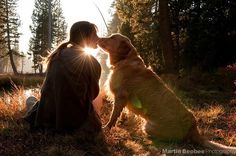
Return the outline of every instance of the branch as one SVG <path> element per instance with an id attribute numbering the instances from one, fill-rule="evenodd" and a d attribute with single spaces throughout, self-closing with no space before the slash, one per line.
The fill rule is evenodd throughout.
<path id="1" fill-rule="evenodd" d="M 0 58 L 3 58 L 7 56 L 8 54 L 9 56 L 9 52 L 4 55 L 0 55 Z"/>
<path id="2" fill-rule="evenodd" d="M 12 50 L 12 53 L 17 56 L 22 57 L 26 57 L 24 55 L 19 53 L 15 50 Z"/>

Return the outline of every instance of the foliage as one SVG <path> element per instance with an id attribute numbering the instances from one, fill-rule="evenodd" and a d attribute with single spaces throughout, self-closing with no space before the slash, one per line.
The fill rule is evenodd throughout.
<path id="1" fill-rule="evenodd" d="M 42 57 L 46 57 L 51 49 L 52 48 L 53 48 L 63 41 L 67 36 L 66 31 L 67 27 L 61 6 L 60 1 L 61 0 L 55 0 L 51 1 L 51 14 L 50 16 L 49 9 L 49 1 L 47 0 L 36 0 L 35 2 L 34 9 L 32 15 L 32 24 L 30 27 L 30 31 L 31 29 L 32 36 L 29 43 L 30 46 L 28 54 L 32 55 L 33 59 L 34 66 L 32 67 L 35 69 L 35 73 L 38 69 L 41 74 L 42 72 Z"/>
<path id="2" fill-rule="evenodd" d="M 235 54 L 236 48 L 234 43 L 236 42 L 236 35 L 235 33 L 236 29 L 236 25 L 235 21 L 236 17 L 236 6 L 233 1 L 216 0 L 215 2 L 209 1 L 202 2 L 198 1 L 193 1 L 189 4 L 188 8 L 188 12 L 186 15 L 188 19 L 186 29 L 186 33 L 187 37 L 186 42 L 186 46 L 183 52 L 183 63 L 185 67 L 190 66 L 194 66 L 198 65 L 202 69 L 207 70 L 211 70 L 215 67 L 225 66 L 229 64 L 235 63 L 236 59 L 236 55 Z"/>
<path id="3" fill-rule="evenodd" d="M 174 49 L 173 57 L 175 58 L 180 70 L 190 71 L 197 68 L 200 71 L 213 71 L 219 67 L 223 67 L 236 62 L 236 57 L 235 53 L 236 49 L 235 42 L 236 44 L 236 4 L 231 0 L 227 1 L 223 0 L 208 1 L 190 0 L 169 0 L 169 5 L 171 28 L 171 32 Z M 110 27 L 114 27 L 114 23 L 118 29 L 114 29 L 113 32 L 117 31 L 129 37 L 136 48 L 147 64 L 152 66 L 155 71 L 160 72 L 165 68 L 164 52 L 160 41 L 163 37 L 160 33 L 160 8 L 158 0 L 140 0 L 136 1 L 132 0 L 118 0 L 114 2 L 114 8 L 115 8 L 113 21 L 111 21 Z"/>
<path id="4" fill-rule="evenodd" d="M 5 22 L 3 17 L 5 13 L 4 9 L 5 11 L 5 3 L 6 2 L 2 1 L 0 3 L 0 29 L 1 27 L 0 31 L 1 29 L 0 34 L 0 44 L 1 42 L 0 47 L 1 45 L 0 49 L 1 47 L 0 55 L 2 56 L 4 55 L 6 51 L 3 49 L 6 49 L 6 43 L 4 39 L 5 37 L 5 32 L 3 30 L 5 23 Z"/>
<path id="5" fill-rule="evenodd" d="M 129 37 L 137 49 L 147 65 L 150 65 L 156 69 L 161 68 L 162 64 L 161 65 L 162 59 L 159 47 L 158 48 L 157 44 L 159 41 L 157 37 L 158 36 L 157 27 L 157 22 L 153 15 L 155 13 L 153 9 L 154 2 L 152 1 L 147 0 L 143 1 L 138 1 L 130 0 L 132 1 L 124 0 L 117 0 L 115 3 L 115 10 L 116 8 L 115 16 L 117 15 L 118 16 L 117 21 L 119 20 L 118 26 L 117 27 L 119 32 Z"/>
<path id="6" fill-rule="evenodd" d="M 18 0 L 4 0 L 6 1 L 1 1 L 0 4 L 1 11 L 0 12 L 0 28 L 1 26 L 0 33 L 0 46 L 1 50 L 0 54 L 0 58 L 9 57 L 12 68 L 14 73 L 17 74 L 17 69 L 14 61 L 16 60 L 15 57 L 22 57 L 22 56 L 19 52 L 19 41 L 20 33 L 18 32 L 18 28 L 20 25 L 20 21 L 19 17 L 16 12 L 16 9 Z"/>

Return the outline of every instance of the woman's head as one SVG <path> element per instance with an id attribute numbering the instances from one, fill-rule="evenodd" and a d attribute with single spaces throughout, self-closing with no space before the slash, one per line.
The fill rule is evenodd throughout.
<path id="1" fill-rule="evenodd" d="M 97 48 L 97 42 L 99 38 L 97 35 L 97 26 L 95 24 L 85 21 L 80 21 L 75 23 L 71 26 L 69 40 L 69 42 L 73 44 L 77 44 L 83 47 L 86 46 L 93 48 Z"/>
<path id="2" fill-rule="evenodd" d="M 69 45 L 69 44 L 81 46 L 82 48 L 86 46 L 92 48 L 97 48 L 97 42 L 99 39 L 99 37 L 97 35 L 97 27 L 95 24 L 85 21 L 81 21 L 74 23 L 71 28 L 70 31 L 69 41 L 61 44 L 54 52 L 50 54 L 48 58 L 48 62 L 49 62 L 55 58 L 57 57 L 58 53 Z"/>

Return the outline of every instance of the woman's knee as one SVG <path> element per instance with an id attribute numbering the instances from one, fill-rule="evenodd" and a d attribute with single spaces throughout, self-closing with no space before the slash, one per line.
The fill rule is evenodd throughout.
<path id="1" fill-rule="evenodd" d="M 31 96 L 27 98 L 26 101 L 26 109 L 29 110 L 31 109 L 38 100 L 36 97 L 32 96 Z"/>

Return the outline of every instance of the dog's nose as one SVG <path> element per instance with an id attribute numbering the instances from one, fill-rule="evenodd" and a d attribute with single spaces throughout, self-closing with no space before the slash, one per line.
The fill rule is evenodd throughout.
<path id="1" fill-rule="evenodd" d="M 100 41 L 99 39 L 97 43 L 98 47 L 99 47 L 104 50 L 106 46 L 106 45 L 103 38 L 100 38 Z"/>

